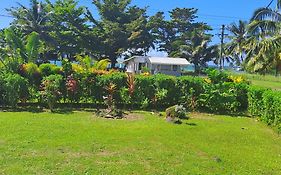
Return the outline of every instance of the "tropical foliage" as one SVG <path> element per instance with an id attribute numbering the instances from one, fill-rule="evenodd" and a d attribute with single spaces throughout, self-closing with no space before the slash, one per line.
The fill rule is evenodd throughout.
<path id="1" fill-rule="evenodd" d="M 239 25 L 233 24 L 227 28 L 230 32 L 230 41 L 228 45 L 228 54 L 233 58 L 239 63 L 242 62 L 242 63 L 248 72 L 254 72 L 263 73 L 270 72 L 273 70 L 275 70 L 276 77 L 280 73 L 281 67 L 281 56 L 280 58 L 281 49 L 280 28 L 281 17 L 280 8 L 280 0 L 276 0 L 276 9 L 270 8 L 274 1 L 272 1 L 266 8 L 260 8 L 255 11 L 251 20 L 248 26 L 245 22 L 239 21 Z"/>

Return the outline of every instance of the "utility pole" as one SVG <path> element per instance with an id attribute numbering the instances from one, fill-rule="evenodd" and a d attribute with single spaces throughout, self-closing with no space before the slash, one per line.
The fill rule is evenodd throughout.
<path id="1" fill-rule="evenodd" d="M 224 40 L 226 35 L 227 37 L 227 34 L 225 34 L 225 25 L 222 25 L 221 32 L 221 34 L 217 34 L 220 36 L 221 42 L 220 58 L 219 63 L 221 71 L 223 68 L 224 70 Z"/>

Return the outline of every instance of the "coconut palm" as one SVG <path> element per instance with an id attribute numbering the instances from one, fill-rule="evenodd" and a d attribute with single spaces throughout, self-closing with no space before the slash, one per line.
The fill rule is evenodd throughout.
<path id="1" fill-rule="evenodd" d="M 280 70 L 281 62 L 280 54 L 281 52 L 281 40 L 280 36 L 281 28 L 281 12 L 280 14 L 281 6 L 281 0 L 276 0 L 276 8 L 271 8 L 273 1 L 272 0 L 268 6 L 264 8 L 260 8 L 255 11 L 250 23 L 248 27 L 248 31 L 251 35 L 251 36 L 246 43 L 247 57 L 247 64 L 248 68 L 252 68 L 254 72 L 259 72 L 269 70 L 274 67 L 276 71 L 276 76 Z"/>
<path id="2" fill-rule="evenodd" d="M 229 37 L 230 41 L 226 46 L 226 54 L 234 60 L 239 65 L 244 61 L 245 51 L 244 46 L 246 41 L 248 37 L 247 28 L 247 22 L 243 21 L 240 20 L 238 24 L 234 23 L 233 23 L 227 27 L 227 29 L 229 32 L 228 39 Z"/>
<path id="3" fill-rule="evenodd" d="M 281 62 L 281 36 L 277 35 L 276 36 L 270 37 L 265 37 L 258 39 L 254 36 L 250 37 L 247 41 L 245 45 L 245 49 L 246 53 L 247 53 L 245 63 L 246 61 L 246 68 L 251 71 L 254 72 L 259 72 L 264 73 L 270 70 L 274 67 L 276 71 L 276 76 L 280 70 Z"/>
<path id="4" fill-rule="evenodd" d="M 180 49 L 176 51 L 171 53 L 170 56 L 177 56 L 185 58 L 189 61 L 194 64 L 196 74 L 200 73 L 201 70 L 207 66 L 207 62 L 208 62 L 218 57 L 218 47 L 215 45 L 210 45 L 211 38 L 212 36 L 208 34 L 204 33 L 204 31 L 202 30 L 195 30 L 185 35 L 187 36 L 184 37 L 188 38 L 188 42 L 186 43 L 180 40 L 172 43 L 173 46 L 176 46 Z"/>
<path id="5" fill-rule="evenodd" d="M 41 39 L 45 41 L 52 41 L 52 40 L 48 33 L 52 30 L 52 26 L 48 25 L 49 19 L 48 17 L 53 13 L 49 12 L 48 13 L 47 7 L 46 5 L 41 3 L 36 0 L 30 0 L 30 7 L 27 7 L 19 3 L 19 7 L 13 7 L 7 10 L 10 15 L 14 17 L 15 20 L 12 23 L 12 25 L 19 29 L 25 35 L 27 35 L 33 32 L 34 32 L 38 33 Z"/>

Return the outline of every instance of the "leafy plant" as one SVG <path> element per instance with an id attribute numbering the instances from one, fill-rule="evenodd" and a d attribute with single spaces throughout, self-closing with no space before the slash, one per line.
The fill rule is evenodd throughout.
<path id="1" fill-rule="evenodd" d="M 116 91 L 116 84 L 112 83 L 110 83 L 104 88 L 106 89 L 108 94 L 107 97 L 105 97 L 106 102 L 108 109 L 113 109 L 115 105 L 114 100 L 114 94 Z"/>
<path id="2" fill-rule="evenodd" d="M 77 95 L 79 86 L 78 85 L 78 81 L 74 79 L 75 78 L 71 75 L 67 77 L 66 84 L 66 88 L 68 96 L 68 97 L 72 102 L 76 99 L 76 100 L 79 100 L 75 98 L 77 97 L 75 96 Z"/>
<path id="3" fill-rule="evenodd" d="M 185 108 L 181 105 L 176 105 L 172 106 L 166 109 L 166 117 L 167 121 L 172 121 L 170 122 L 179 123 L 177 122 L 181 123 L 180 119 L 187 119 L 186 112 L 186 108 Z"/>
<path id="4" fill-rule="evenodd" d="M 95 62 L 93 66 L 93 69 L 98 70 L 106 70 L 108 67 L 110 63 L 110 60 L 108 59 L 101 59 L 103 60 L 97 61 Z"/>
<path id="5" fill-rule="evenodd" d="M 41 92 L 42 100 L 47 103 L 48 106 L 51 111 L 53 112 L 54 106 L 59 99 L 59 97 L 61 94 L 60 89 L 63 77 L 60 75 L 51 75 L 49 76 L 44 78 L 41 85 Z"/>
<path id="6" fill-rule="evenodd" d="M 10 106 L 12 107 L 16 107 L 17 104 L 20 100 L 24 102 L 26 101 L 29 95 L 28 87 L 28 83 L 27 80 L 20 76 L 21 75 L 10 73 L 0 74 L 0 78 L 2 81 L 2 94 L 0 94 L 1 95 L 2 95 L 4 105 Z"/>
<path id="7" fill-rule="evenodd" d="M 39 70 L 41 73 L 43 77 L 48 76 L 54 74 L 59 74 L 60 72 L 60 67 L 57 66 L 53 64 L 47 63 L 46 64 L 42 64 L 39 66 Z"/>
<path id="8" fill-rule="evenodd" d="M 127 76 L 127 84 L 130 97 L 132 97 L 135 91 L 135 89 L 136 83 L 135 78 L 133 74 L 128 73 L 126 74 Z"/>

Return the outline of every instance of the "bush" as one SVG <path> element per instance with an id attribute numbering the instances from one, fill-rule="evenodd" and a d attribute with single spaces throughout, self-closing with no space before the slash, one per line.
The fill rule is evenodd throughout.
<path id="1" fill-rule="evenodd" d="M 134 94 L 132 101 L 135 103 L 133 104 L 144 104 L 143 106 L 147 107 L 150 106 L 151 102 L 153 99 L 156 92 L 156 89 L 154 85 L 154 80 L 153 76 L 139 75 L 138 74 L 135 78 L 136 83 L 135 87 L 136 86 Z"/>
<path id="2" fill-rule="evenodd" d="M 248 97 L 249 105 L 248 110 L 250 114 L 254 117 L 258 117 L 263 121 L 269 125 L 276 127 L 281 131 L 281 92 L 255 87 L 251 87 L 249 88 Z"/>
<path id="3" fill-rule="evenodd" d="M 263 110 L 261 118 L 261 120 L 265 122 L 270 125 L 277 126 L 279 126 L 281 123 L 281 95 L 279 92 L 275 92 L 271 90 L 268 90 L 263 93 Z"/>
<path id="4" fill-rule="evenodd" d="M 36 86 L 40 85 L 41 79 L 42 79 L 40 71 L 37 65 L 33 63 L 28 63 L 20 65 L 18 73 L 22 76 L 28 79 L 31 84 Z"/>
<path id="5" fill-rule="evenodd" d="M 45 63 L 47 64 L 41 64 L 39 67 L 39 69 L 43 77 L 44 77 L 54 74 L 59 74 L 61 70 L 60 69 L 59 67 L 53 64 Z"/>
<path id="6" fill-rule="evenodd" d="M 177 84 L 178 92 L 176 92 L 178 95 L 178 102 L 179 104 L 183 104 L 184 106 L 188 107 L 188 109 L 194 110 L 198 108 L 198 101 L 200 94 L 202 94 L 204 91 L 204 84 L 205 84 L 202 78 L 196 77 L 187 76 L 177 77 Z"/>
<path id="7" fill-rule="evenodd" d="M 59 96 L 61 95 L 60 89 L 62 82 L 62 76 L 60 75 L 51 75 L 49 76 L 44 78 L 41 85 L 41 92 L 42 100 L 47 103 L 48 106 L 51 111 L 53 111 L 54 106 L 57 101 L 59 100 Z"/>
<path id="8" fill-rule="evenodd" d="M 154 98 L 158 104 L 159 105 L 168 105 L 166 106 L 174 105 L 178 103 L 179 95 L 178 97 L 179 88 L 177 87 L 176 78 L 177 77 L 160 74 L 156 74 L 158 75 L 154 75 L 154 86 L 156 91 L 154 95 Z"/>
<path id="9" fill-rule="evenodd" d="M 20 100 L 24 102 L 26 101 L 29 95 L 28 87 L 28 83 L 26 79 L 17 74 L 9 73 L 5 73 L 0 75 L 1 83 L 2 87 L 0 87 L 1 99 L 2 99 L 1 102 L 4 106 L 8 106 L 15 107 Z"/>
<path id="10" fill-rule="evenodd" d="M 263 104 L 263 94 L 266 90 L 266 89 L 258 87 L 252 86 L 250 86 L 248 92 L 248 112 L 253 116 L 260 117 L 262 114 L 264 105 Z"/>
<path id="11" fill-rule="evenodd" d="M 216 84 L 205 84 L 204 89 L 204 93 L 200 94 L 198 102 L 200 108 L 206 111 L 208 111 L 218 113 L 233 113 L 239 111 L 239 107 L 241 106 L 237 98 L 239 95 L 236 88 L 235 87 L 234 83 L 224 82 L 226 83 Z"/>

